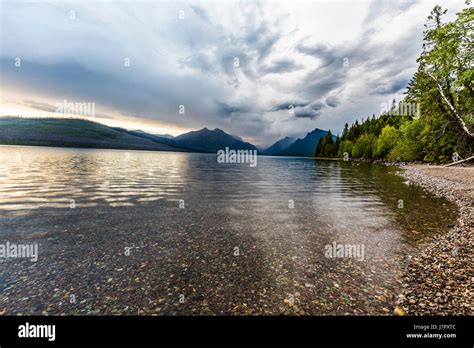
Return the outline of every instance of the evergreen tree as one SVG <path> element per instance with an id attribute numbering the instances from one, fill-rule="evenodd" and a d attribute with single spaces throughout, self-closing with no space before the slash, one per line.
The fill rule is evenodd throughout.
<path id="1" fill-rule="evenodd" d="M 424 33 L 422 46 L 423 50 L 418 60 L 419 66 L 417 71 L 409 82 L 405 98 L 398 103 L 393 99 L 390 109 L 378 117 L 372 116 L 349 125 L 346 123 L 341 137 L 337 136 L 335 143 L 330 132 L 320 140 L 316 152 L 319 156 L 326 157 L 343 156 L 347 151 L 352 157 L 370 159 L 378 158 L 402 161 L 423 160 L 427 162 L 449 162 L 455 151 L 465 158 L 473 154 L 474 148 L 474 27 L 474 8 L 470 7 L 470 1 L 466 1 L 467 7 L 459 13 L 452 23 L 443 23 L 442 18 L 446 11 L 439 6 L 435 6 L 428 18 Z"/>

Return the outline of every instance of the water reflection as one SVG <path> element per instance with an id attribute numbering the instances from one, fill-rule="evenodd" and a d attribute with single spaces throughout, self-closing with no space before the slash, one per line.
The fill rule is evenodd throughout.
<path id="1" fill-rule="evenodd" d="M 132 205 L 137 201 L 144 201 L 173 196 L 183 187 L 183 176 L 186 172 L 188 163 L 185 154 L 163 153 L 157 158 L 153 152 L 133 152 L 109 150 L 105 151 L 96 150 L 8 146 L 0 146 L 0 177 L 2 181 L 0 188 L 0 210 L 28 210 L 40 208 L 69 208 L 71 200 L 75 200 L 78 205 L 85 207 L 107 204 L 111 206 Z"/>
<path id="2" fill-rule="evenodd" d="M 376 165 L 293 158 L 259 157 L 257 167 L 240 164 L 218 165 L 216 155 L 136 151 L 71 149 L 0 146 L 0 240 L 26 240 L 40 242 L 39 264 L 8 262 L 0 267 L 0 301 L 7 314 L 137 314 L 138 309 L 144 314 L 390 314 L 399 285 L 407 251 L 411 251 L 454 220 L 454 206 L 405 183 L 396 173 L 396 169 Z M 335 242 L 365 246 L 365 260 L 327 258 L 324 253 L 325 247 Z M 58 301 L 57 297 L 72 293 L 86 302 L 74 305 Z M 124 246 L 132 246 L 135 251 L 130 257 L 123 257 Z M 179 294 L 186 294 L 187 302 L 183 304 L 176 301 Z M 178 206 L 178 200 L 186 202 L 183 210 Z M 70 200 L 75 201 L 76 209 L 70 209 Z M 295 303 L 288 306 L 290 295 Z"/>

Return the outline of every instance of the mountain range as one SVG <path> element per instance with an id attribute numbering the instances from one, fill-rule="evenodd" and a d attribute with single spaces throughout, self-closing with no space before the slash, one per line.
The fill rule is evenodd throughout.
<path id="1" fill-rule="evenodd" d="M 310 132 L 302 139 L 298 139 L 286 148 L 282 150 L 275 154 L 281 156 L 291 156 L 310 157 L 314 156 L 315 149 L 320 139 L 324 137 L 328 132 L 328 131 L 323 130 L 316 128 Z M 337 139 L 333 135 L 333 140 Z"/>
<path id="2" fill-rule="evenodd" d="M 294 143 L 297 139 L 292 137 L 286 137 L 279 140 L 269 147 L 261 151 L 262 154 L 267 155 L 276 155 L 280 152 L 284 150 Z"/>
<path id="3" fill-rule="evenodd" d="M 49 146 L 66 147 L 124 149 L 214 153 L 225 148 L 244 150 L 257 150 L 257 147 L 234 135 L 229 134 L 218 128 L 211 130 L 207 128 L 189 132 L 175 137 L 168 134 L 152 134 L 139 130 L 128 130 L 116 127 L 111 127 L 84 119 L 0 117 L 0 144 Z M 279 140 L 268 148 L 258 151 L 261 155 L 295 156 L 312 157 L 319 139 L 325 136 L 328 132 L 317 128 L 301 139 L 286 137 Z"/>

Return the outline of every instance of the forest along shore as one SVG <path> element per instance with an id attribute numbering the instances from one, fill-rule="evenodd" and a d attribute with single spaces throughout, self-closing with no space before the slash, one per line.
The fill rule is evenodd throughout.
<path id="1" fill-rule="evenodd" d="M 458 205 L 460 212 L 459 220 L 456 226 L 447 226 L 449 231 L 428 244 L 424 250 L 419 254 L 411 256 L 403 282 L 403 289 L 398 299 L 396 314 L 421 315 L 472 315 L 474 311 L 474 300 L 473 287 L 474 279 L 472 261 L 474 257 L 474 167 L 447 167 L 419 165 L 407 165 L 400 168 L 405 169 L 400 175 L 406 178 L 410 183 L 419 185 L 436 195 L 442 196 Z"/>

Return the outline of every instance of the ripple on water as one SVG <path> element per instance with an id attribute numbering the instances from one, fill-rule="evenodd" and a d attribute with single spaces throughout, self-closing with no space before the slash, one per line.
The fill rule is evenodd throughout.
<path id="1" fill-rule="evenodd" d="M 454 221 L 453 205 L 404 182 L 393 169 L 375 165 L 293 158 L 259 157 L 257 168 L 246 165 L 218 165 L 216 155 L 133 151 L 0 146 L 0 238 L 29 238 L 39 241 L 43 252 L 42 267 L 23 268 L 23 263 L 8 262 L 8 267 L 0 268 L 0 278 L 8 289 L 0 294 L 0 303 L 7 303 L 6 313 L 41 314 L 46 306 L 48 313 L 87 313 L 86 306 L 63 304 L 60 308 L 51 296 L 59 288 L 62 296 L 72 289 L 103 314 L 132 314 L 122 308 L 140 308 L 147 313 L 182 314 L 234 313 L 239 314 L 383 314 L 389 313 L 398 284 L 397 275 L 403 268 L 404 249 L 416 245 Z M 364 262 L 351 259 L 332 259 L 324 256 L 325 247 L 335 242 L 365 245 Z M 185 305 L 175 305 L 173 291 L 187 292 L 189 300 Z M 123 257 L 124 244 L 141 250 L 128 259 Z M 18 275 L 35 282 L 36 287 L 21 287 L 30 282 L 18 282 Z M 137 289 L 155 297 L 153 302 L 146 296 L 135 296 Z M 295 306 L 288 306 L 288 294 L 294 295 Z M 185 209 L 179 209 L 179 200 L 185 200 Z M 45 290 L 41 297 L 32 291 Z M 238 259 L 234 254 L 235 246 L 240 252 Z M 22 302 L 17 293 L 30 300 Z M 401 199 L 404 209 L 397 208 Z M 70 209 L 72 200 L 77 209 Z M 123 270 L 117 276 L 115 268 Z"/>

